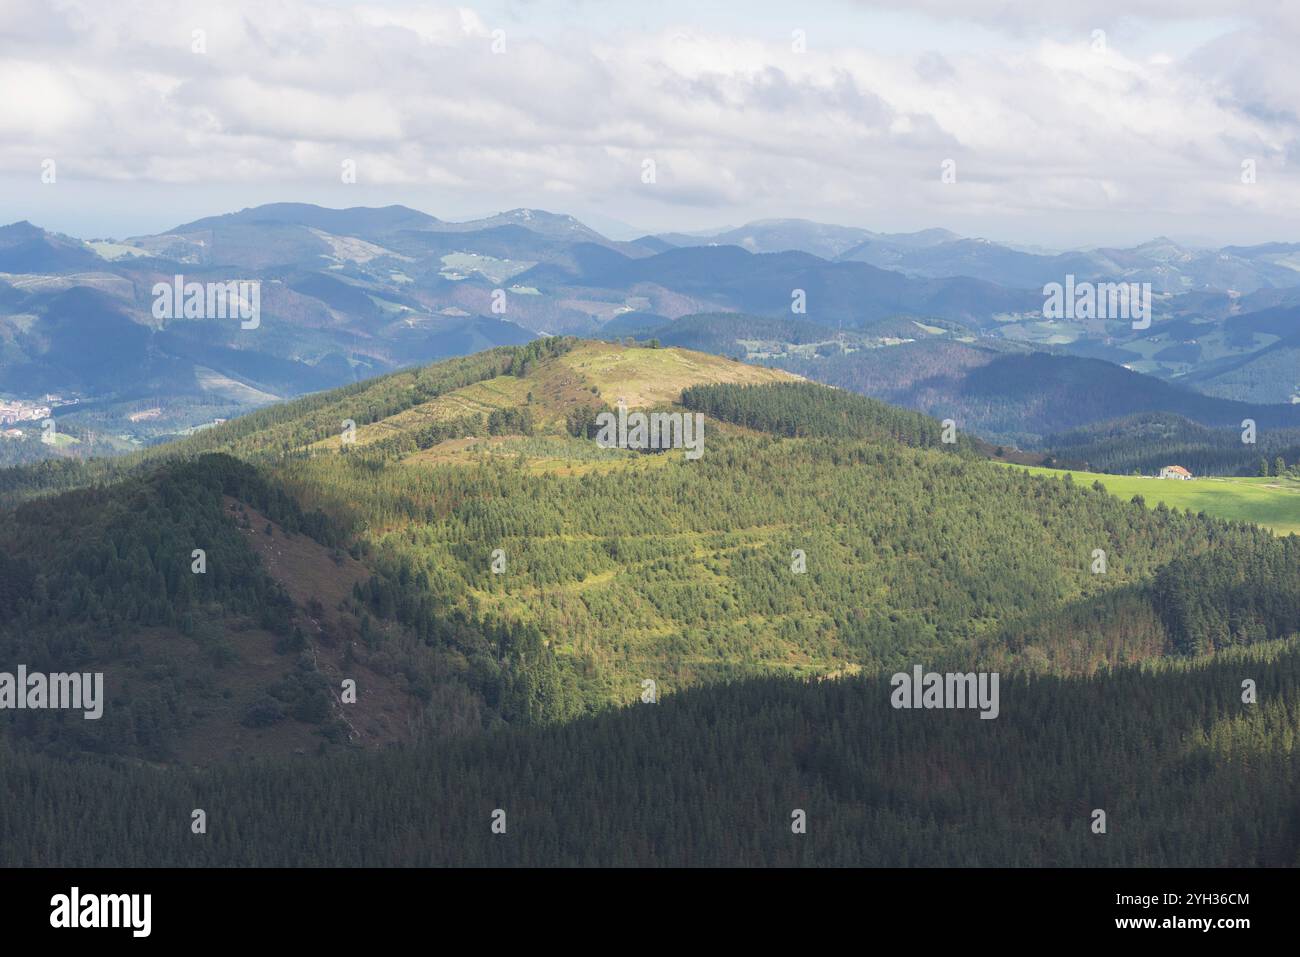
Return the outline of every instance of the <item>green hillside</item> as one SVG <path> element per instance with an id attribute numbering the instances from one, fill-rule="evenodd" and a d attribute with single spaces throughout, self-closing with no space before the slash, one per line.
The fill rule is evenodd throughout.
<path id="1" fill-rule="evenodd" d="M 1163 480 L 1152 476 L 1126 476 L 1036 467 L 1018 467 L 1031 474 L 1057 478 L 1069 474 L 1076 483 L 1100 482 L 1111 495 L 1127 500 L 1139 495 L 1148 507 L 1153 508 L 1162 503 L 1168 507 L 1201 512 L 1230 521 L 1247 522 L 1268 528 L 1280 535 L 1300 534 L 1300 481 L 1287 477 L 1244 477 L 1240 478 L 1200 477 L 1190 481 Z"/>
<path id="2" fill-rule="evenodd" d="M 25 862 L 56 841 L 57 820 L 41 812 L 56 784 L 74 787 L 87 814 L 138 837 L 160 813 L 216 787 L 243 836 L 258 832 L 263 862 L 310 863 L 333 854 L 334 842 L 283 826 L 291 814 L 345 816 L 370 834 L 357 863 L 842 863 L 1249 862 L 1294 860 L 1299 845 L 1277 798 L 1294 782 L 1294 637 L 1300 629 L 1300 537 L 1283 538 L 1192 501 L 1142 504 L 1076 475 L 1056 481 L 982 460 L 975 444 L 923 415 L 769 370 L 684 350 L 549 339 L 411 370 L 278 406 L 122 461 L 41 465 L 0 475 L 12 507 L 0 511 L 0 649 L 4 660 L 105 673 L 110 698 L 103 721 L 55 720 L 36 712 L 0 715 L 0 763 L 25 781 L 17 803 L 0 810 L 5 861 Z M 913 666 L 1004 672 L 1003 717 L 901 713 L 883 704 L 882 681 Z M 597 415 L 616 409 L 703 417 L 701 453 L 601 445 Z M 321 775 L 384 782 L 386 801 L 442 807 L 436 839 L 424 852 L 365 807 L 373 788 L 321 788 Z M 514 795 L 537 840 L 508 851 L 457 836 L 496 790 Z M 1099 853 L 1073 821 L 1100 801 L 1142 816 L 1148 830 Z M 829 816 L 827 832 L 799 851 L 759 834 L 735 838 L 728 821 L 783 829 L 791 800 Z M 177 862 L 179 849 L 160 834 L 101 849 L 113 860 Z M 1168 848 L 1158 835 L 1206 825 L 1204 806 L 1231 807 L 1231 834 Z M 573 810 L 596 829 L 582 840 L 545 794 L 587 794 Z M 202 852 L 203 863 L 237 863 L 247 842 L 224 836 Z M 1082 730 L 1091 741 L 1125 740 L 1123 761 L 1063 743 Z M 1231 770 L 1243 747 L 1268 755 L 1249 789 Z M 1245 712 L 1237 703 L 1242 673 L 1259 682 L 1267 707 Z M 673 837 L 709 793 L 701 842 Z M 1296 491 L 1243 481 L 1223 488 L 1282 501 Z M 646 804 L 664 781 L 687 778 L 692 787 Z M 193 573 L 194 548 L 206 552 L 207 572 Z M 342 682 L 357 682 L 356 702 L 341 700 Z"/>

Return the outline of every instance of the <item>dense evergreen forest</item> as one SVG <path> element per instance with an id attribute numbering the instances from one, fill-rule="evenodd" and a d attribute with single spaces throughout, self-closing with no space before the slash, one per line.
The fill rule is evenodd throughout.
<path id="1" fill-rule="evenodd" d="M 1173 414 L 1157 413 L 1124 417 L 1047 438 L 1043 441 L 1054 462 L 1119 474 L 1157 474 L 1162 466 L 1177 463 L 1200 475 L 1256 476 L 1284 474 L 1300 465 L 1300 429 L 1256 429 L 1250 442 L 1243 442 L 1243 428 L 1210 429 Z"/>
<path id="2" fill-rule="evenodd" d="M 786 676 L 709 686 L 550 728 L 505 730 L 464 740 L 385 753 L 230 765 L 199 773 L 84 760 L 58 760 L 0 748 L 0 779 L 7 783 L 0 809 L 0 864 L 231 866 L 655 865 L 1056 866 L 1295 866 L 1300 863 L 1300 764 L 1295 743 L 1300 707 L 1300 650 L 1291 644 L 1266 646 L 1188 665 L 1125 669 L 1088 679 L 1004 676 L 1001 717 L 985 722 L 972 712 L 894 710 L 885 678 L 854 678 L 806 683 Z M 1242 705 L 1240 684 L 1257 680 L 1259 703 Z M 207 833 L 191 833 L 193 809 L 207 812 Z M 1106 833 L 1092 831 L 1096 809 L 1106 812 Z M 795 810 L 806 813 L 806 834 L 793 832 Z M 491 830 L 497 811 L 504 812 L 505 833 Z"/>
<path id="3" fill-rule="evenodd" d="M 102 721 L 36 711 L 0 713 L 0 862 L 20 864 L 1296 864 L 1300 845 L 1294 790 L 1300 648 L 1300 538 L 1108 495 L 1102 486 L 1044 479 L 982 461 L 966 436 L 947 443 L 937 420 L 808 382 L 753 384 L 744 366 L 672 350 L 595 348 L 555 338 L 410 371 L 276 407 L 127 461 L 44 464 L 0 476 L 12 505 L 0 512 L 0 664 L 106 672 L 110 700 Z M 589 437 L 590 415 L 627 394 L 707 415 L 702 458 L 602 448 Z M 972 712 L 891 709 L 887 675 L 912 668 L 1003 673 L 1001 716 L 986 722 Z M 190 834 L 190 810 L 208 810 L 210 833 Z M 361 703 L 343 703 L 339 681 L 357 677 Z M 1088 829 L 1094 807 L 1111 815 L 1107 835 Z M 792 809 L 808 811 L 808 834 L 790 832 Z M 489 830 L 495 808 L 507 810 L 507 835 Z M 1242 703 L 1242 680 L 1255 681 L 1258 702 Z M 340 424 L 351 421 L 360 439 L 343 442 Z"/>
<path id="4" fill-rule="evenodd" d="M 871 399 L 808 382 L 774 385 L 703 385 L 690 387 L 682 391 L 681 402 L 686 408 L 699 411 L 719 420 L 786 437 L 830 437 L 894 441 L 910 447 L 941 448 L 945 445 L 942 424 L 931 417 Z M 970 438 L 959 434 L 954 426 L 949 444 L 966 453 L 973 451 Z"/>

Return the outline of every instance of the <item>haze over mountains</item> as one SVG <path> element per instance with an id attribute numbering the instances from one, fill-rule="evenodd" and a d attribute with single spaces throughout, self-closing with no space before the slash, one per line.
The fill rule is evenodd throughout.
<path id="1" fill-rule="evenodd" d="M 1271 243 L 1209 250 L 1186 248 L 1162 236 L 1132 248 L 1093 248 L 1050 254 L 1034 252 L 985 239 L 964 237 L 945 229 L 929 229 L 911 233 L 877 233 L 861 228 L 828 225 L 802 220 L 763 220 L 713 234 L 660 234 L 657 238 L 677 246 L 736 245 L 755 253 L 800 250 L 828 259 L 863 262 L 917 276 L 936 278 L 958 276 L 981 278 L 1006 286 L 1036 288 L 1072 272 L 1080 281 L 1114 281 L 1137 277 L 1165 293 L 1213 289 L 1252 292 L 1261 288 L 1294 285 L 1300 264 L 1300 244 Z"/>
<path id="2" fill-rule="evenodd" d="M 336 386 L 402 367 L 558 332 L 599 337 L 642 336 L 772 364 L 940 415 L 950 414 L 993 439 L 1040 446 L 1047 435 L 1133 411 L 1171 412 L 1220 428 L 1247 412 L 1276 428 L 1300 425 L 1292 405 L 1300 393 L 1300 243 L 1192 250 L 1159 238 L 1130 249 L 1091 249 L 1046 255 L 936 229 L 897 235 L 798 220 L 765 220 L 706 236 L 668 233 L 627 242 L 608 239 L 570 216 L 523 208 L 459 224 L 404 207 L 337 209 L 284 202 L 201 219 L 156 235 L 86 241 L 49 233 L 25 221 L 0 228 L 0 397 L 36 402 L 49 393 L 78 404 L 56 407 L 64 442 L 39 447 L 30 436 L 0 443 L 0 461 L 131 448 L 282 398 Z M 1042 286 L 1071 275 L 1079 282 L 1151 282 L 1154 320 L 1145 330 L 1123 321 L 1044 319 Z M 200 284 L 256 279 L 261 285 L 261 322 L 251 330 L 234 321 L 155 317 L 152 289 L 178 275 Z M 1028 361 L 1048 378 L 1019 379 L 1015 363 Z M 1026 381 L 1043 385 L 1030 397 Z"/>

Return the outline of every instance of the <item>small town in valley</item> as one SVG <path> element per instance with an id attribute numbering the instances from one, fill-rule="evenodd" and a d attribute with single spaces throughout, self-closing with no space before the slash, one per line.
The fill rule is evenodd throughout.
<path id="1" fill-rule="evenodd" d="M 50 405 L 19 399 L 0 399 L 0 425 L 11 426 L 23 421 L 40 421 L 50 417 L 52 409 Z"/>

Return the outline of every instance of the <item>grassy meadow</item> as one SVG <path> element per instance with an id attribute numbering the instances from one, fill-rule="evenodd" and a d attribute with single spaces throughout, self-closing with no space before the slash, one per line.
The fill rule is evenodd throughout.
<path id="1" fill-rule="evenodd" d="M 1188 508 L 1226 519 L 1251 522 L 1270 529 L 1279 535 L 1300 534 L 1300 483 L 1292 479 L 1273 477 L 1199 477 L 1191 481 L 1165 480 L 1151 476 L 1126 476 L 1015 465 L 1035 474 L 1059 478 L 1071 473 L 1075 482 L 1089 484 L 1099 480 L 1111 494 L 1127 499 L 1139 494 L 1152 509 L 1160 502 L 1171 508 Z"/>

